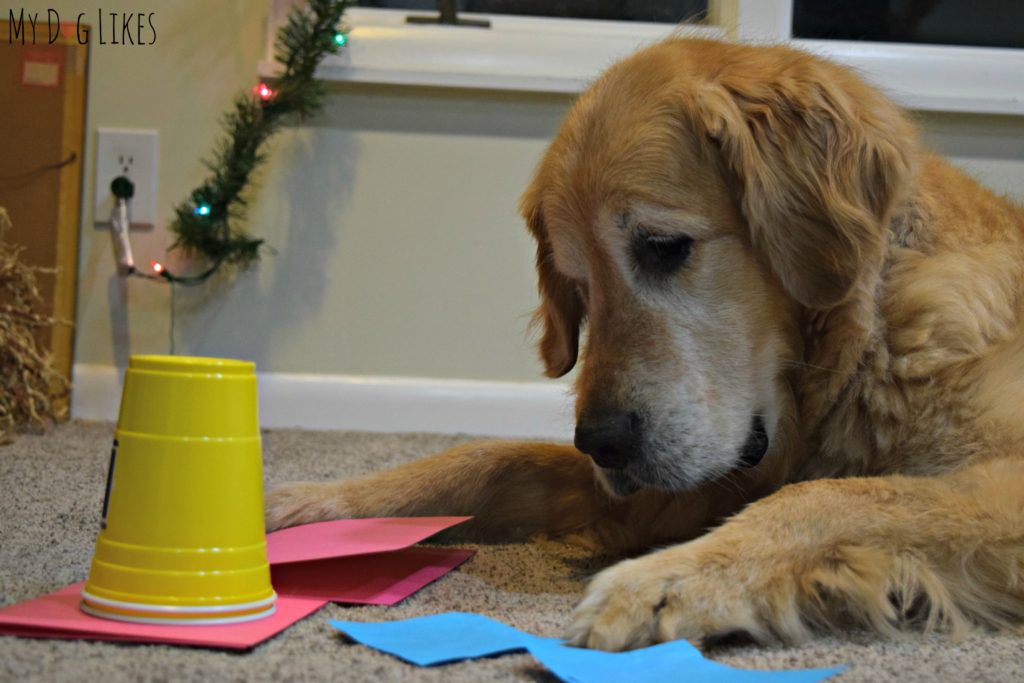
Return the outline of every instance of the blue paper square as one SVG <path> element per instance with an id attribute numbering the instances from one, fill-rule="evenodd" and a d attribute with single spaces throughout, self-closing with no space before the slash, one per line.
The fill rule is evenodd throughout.
<path id="1" fill-rule="evenodd" d="M 329 623 L 355 640 L 376 649 L 393 655 L 413 664 L 425 666 L 481 657 L 525 649 L 525 641 L 536 638 L 483 615 L 453 612 L 398 621 L 378 623 L 366 623 L 332 620 Z"/>
<path id="2" fill-rule="evenodd" d="M 619 683 L 624 680 L 633 683 L 660 683 L 691 680 L 703 683 L 816 683 L 842 671 L 843 667 L 786 671 L 759 671 L 734 668 L 705 659 L 697 648 L 684 641 L 674 641 L 636 650 L 614 653 L 565 646 L 555 641 L 543 641 L 539 639 L 527 643 L 527 648 L 534 657 L 560 679 L 569 683 Z"/>
<path id="3" fill-rule="evenodd" d="M 667 681 L 695 680 L 704 683 L 816 683 L 842 671 L 844 667 L 783 671 L 757 671 L 734 668 L 705 659 L 700 651 L 685 641 L 675 641 L 632 651 L 613 653 L 565 646 L 560 640 L 533 636 L 481 615 L 462 613 L 443 614 L 382 623 L 365 623 L 331 620 L 330 624 L 359 642 L 417 665 L 426 666 L 525 650 L 559 678 L 568 683 L 616 683 L 627 680 L 631 683 L 663 683 Z"/>

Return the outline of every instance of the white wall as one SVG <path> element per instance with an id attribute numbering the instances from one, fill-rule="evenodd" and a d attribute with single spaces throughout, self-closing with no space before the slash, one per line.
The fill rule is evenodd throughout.
<path id="1" fill-rule="evenodd" d="M 248 358 L 265 371 L 517 380 L 536 380 L 541 374 L 525 329 L 536 298 L 532 269 L 533 247 L 516 213 L 517 198 L 543 148 L 571 101 L 570 97 L 331 84 L 324 115 L 309 123 L 288 129 L 274 139 L 269 161 L 260 173 L 247 228 L 270 245 L 259 266 L 235 279 L 223 278 L 196 289 L 176 288 L 176 352 Z M 179 0 L 155 7 L 156 45 L 133 47 L 92 44 L 89 93 L 76 363 L 125 365 L 129 353 L 166 352 L 169 346 L 169 290 L 165 285 L 116 277 L 107 233 L 93 226 L 92 185 L 95 133 L 98 127 L 155 128 L 160 132 L 160 219 L 155 232 L 132 234 L 137 263 L 162 257 L 172 237 L 167 229 L 172 207 L 200 182 L 205 171 L 201 163 L 220 132 L 218 119 L 238 90 L 252 85 L 263 48 L 266 2 Z M 28 2 L 27 12 L 56 8 L 65 19 L 96 9 L 69 2 Z M 103 3 L 104 12 L 136 9 Z"/>
<path id="2" fill-rule="evenodd" d="M 242 349 L 266 370 L 516 380 L 538 379 L 540 369 L 524 333 L 536 299 L 532 244 L 516 212 L 517 198 L 569 101 L 564 98 L 366 86 L 334 86 L 325 111 L 313 124 L 289 131 L 276 140 L 250 226 L 278 251 L 235 285 L 210 299 L 192 291 L 182 306 L 194 311 L 183 324 L 181 340 L 192 353 L 229 355 Z"/>
<path id="3" fill-rule="evenodd" d="M 196 290 L 177 291 L 177 350 L 181 353 L 231 356 L 255 360 L 262 371 L 529 381 L 540 378 L 540 368 L 524 332 L 536 299 L 531 243 L 515 212 L 516 200 L 542 150 L 572 100 L 568 96 L 332 84 L 323 116 L 276 137 L 250 212 L 248 229 L 274 249 L 257 268 L 233 281 L 221 280 Z M 239 89 L 253 85 L 263 46 L 266 4 L 259 0 L 180 0 L 154 4 L 157 44 L 143 47 L 92 46 L 87 128 L 86 181 L 79 294 L 78 363 L 123 366 L 129 353 L 168 351 L 169 303 L 167 286 L 116 277 L 107 233 L 92 225 L 92 170 L 97 127 L 157 128 L 160 133 L 160 225 L 154 233 L 133 236 L 139 262 L 162 256 L 169 239 L 166 224 L 173 206 L 203 179 L 202 157 L 208 154 L 220 130 L 217 119 Z M 1001 192 L 1024 197 L 1024 117 L 929 114 L 920 117 L 928 141 Z M 25 9 L 45 13 L 51 6 L 67 16 L 96 9 L 81 2 L 28 0 Z M 102 3 L 103 11 L 137 11 L 136 5 Z"/>

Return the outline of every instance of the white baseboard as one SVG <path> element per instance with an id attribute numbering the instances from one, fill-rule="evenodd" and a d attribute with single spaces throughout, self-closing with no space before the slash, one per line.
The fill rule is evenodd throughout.
<path id="1" fill-rule="evenodd" d="M 564 385 L 556 383 L 528 383 L 433 379 L 279 373 L 259 373 L 260 419 L 262 427 L 405 432 L 463 433 L 513 438 L 546 438 L 565 441 L 572 439 L 573 421 L 572 400 Z M 72 417 L 78 419 L 117 421 L 124 368 L 87 364 L 76 364 L 73 372 Z"/>

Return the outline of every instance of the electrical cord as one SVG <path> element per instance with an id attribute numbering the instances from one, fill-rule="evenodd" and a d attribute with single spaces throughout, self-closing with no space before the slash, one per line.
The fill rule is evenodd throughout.
<path id="1" fill-rule="evenodd" d="M 75 162 L 78 157 L 77 152 L 72 151 L 67 158 L 61 161 L 43 165 L 31 170 L 9 175 L 0 176 L 0 189 L 7 190 L 12 190 L 21 189 L 30 185 L 50 171 L 58 170 Z"/>
<path id="2" fill-rule="evenodd" d="M 153 268 L 156 274 L 145 273 L 135 267 L 129 236 L 128 204 L 134 195 L 134 185 L 128 177 L 122 175 L 115 178 L 111 183 L 110 190 L 117 200 L 111 218 L 112 234 L 118 261 L 118 268 L 121 275 L 190 286 L 196 286 L 206 281 L 222 267 L 224 260 L 219 258 L 206 270 L 195 275 L 175 275 L 159 262 L 153 261 Z"/>
<path id="3" fill-rule="evenodd" d="M 166 282 L 170 288 L 170 310 L 169 349 L 172 356 L 175 352 L 175 285 L 196 286 L 204 282 L 217 272 L 224 263 L 224 259 L 218 259 L 206 270 L 196 275 L 186 276 L 175 275 L 159 262 L 153 261 L 154 274 L 143 272 L 136 268 L 129 238 L 130 221 L 128 213 L 129 203 L 134 195 L 134 185 L 128 177 L 122 175 L 115 178 L 111 183 L 110 189 L 116 200 L 111 217 L 111 228 L 119 274 L 124 277 L 135 277 L 153 281 Z"/>
<path id="4" fill-rule="evenodd" d="M 134 196 L 134 185 L 126 176 L 118 176 L 112 182 L 110 188 L 116 199 L 111 218 L 111 228 L 119 274 L 124 275 L 130 275 L 136 272 L 129 237 L 128 201 Z"/>

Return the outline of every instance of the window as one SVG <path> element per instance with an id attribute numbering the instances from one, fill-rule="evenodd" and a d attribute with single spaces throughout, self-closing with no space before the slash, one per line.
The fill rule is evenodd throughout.
<path id="1" fill-rule="evenodd" d="M 698 20 L 707 14 L 708 0 L 471 0 L 458 0 L 456 4 L 458 12 L 584 19 L 677 23 L 684 21 Z M 434 0 L 360 0 L 355 4 L 364 7 L 427 11 L 437 9 L 438 3 Z"/>
<path id="2" fill-rule="evenodd" d="M 674 17 L 701 18 L 682 29 L 685 34 L 708 38 L 788 43 L 853 67 L 903 105 L 915 110 L 1024 115 L 1024 30 L 1024 0 L 663 0 L 456 0 L 458 6 L 489 22 L 489 29 L 407 23 L 409 15 L 438 16 L 437 0 L 365 0 L 346 12 L 350 40 L 342 54 L 326 62 L 319 73 L 326 79 L 397 84 L 568 93 L 578 93 L 614 61 L 680 30 Z M 273 0 L 268 37 L 272 37 L 294 0 Z M 267 41 L 268 60 L 261 64 L 261 75 L 274 75 L 272 40 Z M 576 12 L 590 18 L 549 18 L 547 14 L 565 15 Z M 543 16 L 504 13 L 530 11 Z M 614 8 L 618 20 L 607 18 Z"/>
<path id="3" fill-rule="evenodd" d="M 794 0 L 793 15 L 793 37 L 841 40 L 876 41 L 1013 48 L 1024 48 L 1024 3 L 1004 0 Z"/>

